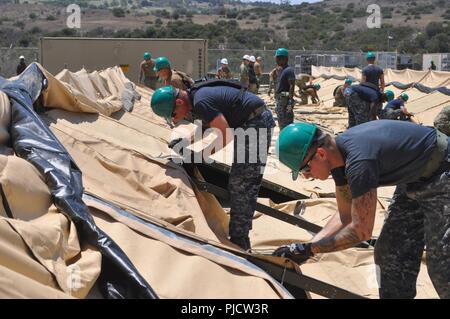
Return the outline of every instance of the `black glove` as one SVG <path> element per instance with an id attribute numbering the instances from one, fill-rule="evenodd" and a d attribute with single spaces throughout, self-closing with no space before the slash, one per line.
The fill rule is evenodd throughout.
<path id="1" fill-rule="evenodd" d="M 311 243 L 304 243 L 306 244 L 298 243 L 294 243 L 290 245 L 281 246 L 274 251 L 272 255 L 275 256 L 288 258 L 299 264 L 303 263 L 314 255 L 311 250 Z"/>

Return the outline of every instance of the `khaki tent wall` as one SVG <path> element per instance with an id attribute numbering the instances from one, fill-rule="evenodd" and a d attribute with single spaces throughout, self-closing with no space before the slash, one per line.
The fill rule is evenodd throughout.
<path id="1" fill-rule="evenodd" d="M 50 73 L 55 74 L 64 68 L 73 71 L 77 71 L 84 68 L 90 72 L 107 68 L 114 65 L 123 66 L 124 73 L 133 83 L 138 81 L 140 63 L 143 59 L 143 53 L 147 51 L 151 52 L 153 58 L 160 56 L 166 56 L 170 59 L 173 68 L 186 72 L 194 78 L 200 78 L 206 74 L 207 58 L 207 40 L 197 39 L 124 39 L 90 38 L 47 38 L 43 37 L 40 42 L 41 63 Z"/>

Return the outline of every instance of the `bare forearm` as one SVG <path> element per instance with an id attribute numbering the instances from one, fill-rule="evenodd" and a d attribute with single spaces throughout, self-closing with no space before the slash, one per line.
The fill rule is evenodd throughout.
<path id="1" fill-rule="evenodd" d="M 343 250 L 352 247 L 356 245 L 365 239 L 361 235 L 356 229 L 352 223 L 346 226 L 334 236 L 326 237 L 312 244 L 312 249 L 314 253 L 324 253 Z"/>
<path id="2" fill-rule="evenodd" d="M 377 201 L 376 188 L 370 191 L 352 201 L 352 220 L 349 224 L 332 236 L 326 237 L 312 242 L 312 249 L 313 253 L 324 253 L 346 249 L 354 246 L 362 241 L 370 239 L 374 222 Z"/>
<path id="3" fill-rule="evenodd" d="M 326 237 L 330 237 L 335 235 L 337 233 L 346 226 L 342 223 L 339 213 L 337 211 L 319 233 L 316 234 L 312 240 L 312 242 L 317 242 L 322 239 Z"/>

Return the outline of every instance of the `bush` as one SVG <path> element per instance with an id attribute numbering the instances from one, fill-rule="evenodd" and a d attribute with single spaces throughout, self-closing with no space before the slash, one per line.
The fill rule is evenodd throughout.
<path id="1" fill-rule="evenodd" d="M 25 25 L 26 24 L 22 21 L 18 21 L 13 24 L 13 25 L 19 28 L 24 29 Z"/>
<path id="2" fill-rule="evenodd" d="M 46 18 L 47 21 L 54 21 L 57 19 L 52 15 L 48 15 Z"/>
<path id="3" fill-rule="evenodd" d="M 30 19 L 35 20 L 37 17 L 38 16 L 34 13 L 30 13 L 29 16 Z"/>
<path id="4" fill-rule="evenodd" d="M 31 41 L 28 37 L 25 36 L 23 37 L 19 40 L 19 46 L 24 47 L 28 47 Z"/>
<path id="5" fill-rule="evenodd" d="M 42 32 L 40 31 L 42 31 L 39 27 L 35 26 L 29 31 L 33 34 L 37 34 Z"/>
<path id="6" fill-rule="evenodd" d="M 112 10 L 112 14 L 116 17 L 122 18 L 120 17 L 125 17 L 125 11 L 121 8 L 113 8 Z"/>

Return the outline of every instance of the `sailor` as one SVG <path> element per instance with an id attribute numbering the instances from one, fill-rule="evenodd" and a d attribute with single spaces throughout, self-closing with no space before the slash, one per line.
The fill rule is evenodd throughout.
<path id="1" fill-rule="evenodd" d="M 398 98 L 391 101 L 385 106 L 380 115 L 381 120 L 382 119 L 401 120 L 409 120 L 413 115 L 413 114 L 409 112 L 405 106 L 405 104 L 409 99 L 409 97 L 407 93 L 402 93 Z"/>
<path id="2" fill-rule="evenodd" d="M 179 89 L 186 90 L 194 84 L 194 80 L 185 73 L 171 68 L 170 61 L 165 57 L 158 57 L 155 61 L 155 65 L 154 70 L 161 82 L 161 86 L 166 86 L 170 85 L 174 87 Z"/>
<path id="3" fill-rule="evenodd" d="M 295 74 L 294 70 L 288 63 L 289 59 L 288 54 L 288 50 L 284 48 L 277 48 L 275 55 L 277 65 L 281 68 L 277 81 L 277 85 L 275 97 L 276 99 L 276 106 L 275 110 L 278 118 L 278 122 L 280 131 L 285 127 L 292 123 L 294 117 L 293 110 L 294 104 Z"/>
<path id="4" fill-rule="evenodd" d="M 373 109 L 383 102 L 393 100 L 394 94 L 392 91 L 388 90 L 384 93 L 380 93 L 380 91 L 371 84 L 361 83 L 362 84 L 349 86 L 344 92 L 344 94 L 348 108 L 348 126 L 349 128 L 366 122 L 374 120 L 373 115 Z"/>
<path id="5" fill-rule="evenodd" d="M 259 97 L 243 89 L 229 86 L 218 86 L 208 87 L 208 84 L 200 84 L 200 88 L 196 88 L 196 84 L 191 90 L 179 90 L 169 86 L 158 89 L 152 97 L 151 106 L 155 114 L 165 118 L 168 122 L 176 124 L 188 116 L 191 112 L 211 128 L 219 129 L 223 138 L 223 146 L 234 140 L 234 158 L 231 168 L 228 187 L 230 195 L 230 214 L 229 233 L 231 242 L 246 250 L 251 248 L 249 236 L 256 203 L 266 161 L 268 149 L 271 140 L 272 130 L 275 125 L 271 112 Z M 244 137 L 248 133 L 248 138 Z"/>
<path id="6" fill-rule="evenodd" d="M 140 67 L 140 71 L 138 83 L 142 83 L 143 80 L 144 85 L 154 90 L 156 89 L 157 82 L 157 78 L 156 74 L 154 70 L 155 62 L 151 57 L 151 55 L 149 52 L 145 52 L 143 58 L 144 56 L 144 60 L 141 62 Z"/>
<path id="7" fill-rule="evenodd" d="M 277 150 L 280 161 L 291 169 L 295 180 L 300 172 L 307 178 L 326 180 L 331 174 L 336 186 L 335 191 L 338 211 L 318 234 L 308 243 L 296 243 L 278 248 L 273 254 L 290 258 L 301 264 L 315 254 L 333 252 L 349 248 L 371 239 L 377 204 L 377 188 L 381 186 L 398 185 L 388 211 L 388 215 L 375 246 L 374 257 L 379 270 L 380 298 L 414 298 L 416 294 L 416 283 L 425 246 L 428 273 L 440 298 L 450 298 L 450 165 L 449 138 L 434 128 L 401 121 L 379 120 L 358 125 L 337 136 L 333 137 L 319 129 L 315 124 L 305 123 L 292 124 L 282 131 L 277 142 Z"/>

